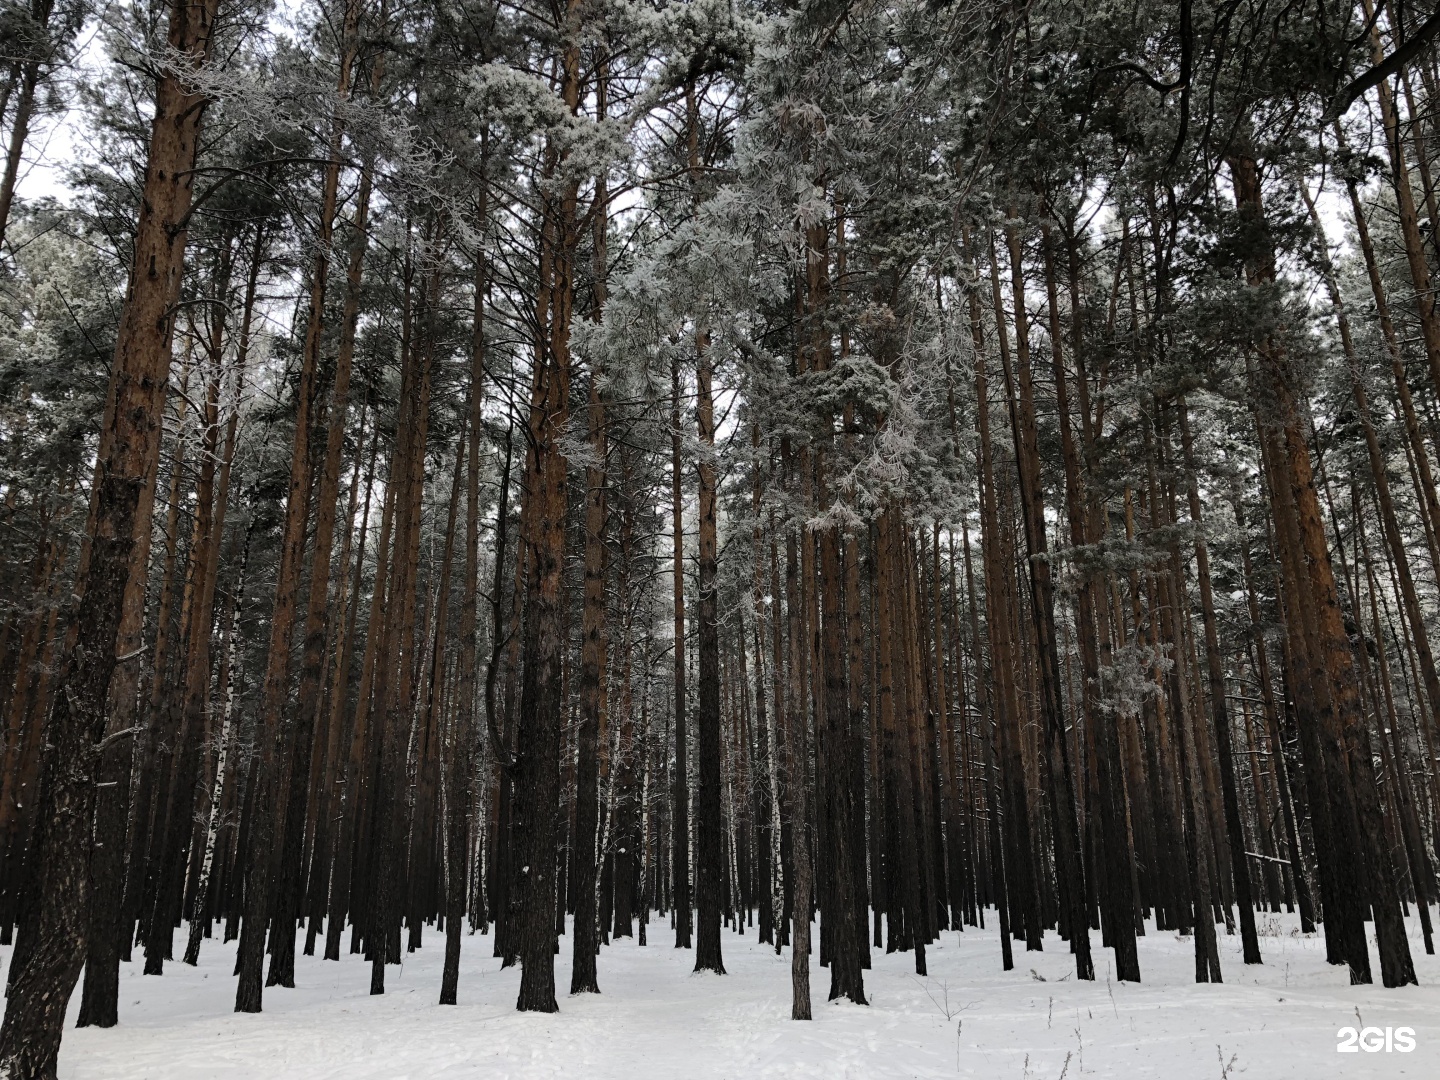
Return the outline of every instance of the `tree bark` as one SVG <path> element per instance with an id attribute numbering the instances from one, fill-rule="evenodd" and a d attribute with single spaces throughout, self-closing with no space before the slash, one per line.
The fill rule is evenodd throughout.
<path id="1" fill-rule="evenodd" d="M 1055 831 L 1058 882 L 1076 962 L 1078 979 L 1094 980 L 1088 937 L 1088 919 L 1085 909 L 1084 869 L 1079 847 L 1080 837 L 1065 724 L 1055 629 L 1052 572 L 1049 564 L 1039 467 L 1038 442 L 1030 370 L 1027 320 L 1023 296 L 1022 248 L 1018 229 L 1011 225 L 1006 229 L 1011 258 L 1019 395 L 1017 400 L 1007 364 L 1006 381 L 1015 440 L 1029 567 L 1032 618 L 1042 706 L 1046 733 L 1046 754 Z"/>
<path id="2" fill-rule="evenodd" d="M 568 423 L 571 373 L 570 333 L 574 294 L 574 255 L 577 245 L 577 182 L 567 179 L 559 192 L 543 197 L 542 280 L 535 321 L 539 328 L 529 418 L 522 535 L 526 564 L 523 663 L 517 744 L 519 752 L 511 828 L 519 861 L 516 949 L 523 968 L 517 1007 L 520 1011 L 556 1012 L 553 963 L 556 944 L 556 835 L 561 735 L 563 651 L 562 588 L 567 500 L 567 460 L 558 443 Z M 562 97 L 572 115 L 578 110 L 581 90 L 579 47 L 569 44 L 562 55 Z M 547 148 L 547 172 L 553 176 L 560 166 L 560 151 Z M 577 17 L 578 0 L 569 0 L 568 17 Z"/>
<path id="3" fill-rule="evenodd" d="M 1043 943 L 1039 886 L 1034 875 L 1032 831 L 1022 750 L 1017 651 L 1014 629 L 1017 624 L 1016 598 L 1013 588 L 1013 528 L 1002 527 L 996 482 L 989 415 L 987 362 L 983 350 L 976 349 L 977 427 L 981 458 L 982 494 L 982 545 L 984 549 L 987 614 L 995 688 L 996 750 L 1000 768 L 1002 809 L 1007 845 L 1003 862 L 1011 932 L 1026 939 L 1027 951 L 1042 951 Z M 992 303 L 1002 370 L 1010 368 L 1010 348 L 993 239 L 987 238 Z M 971 311 L 972 335 L 979 334 L 978 296 Z M 1007 526 L 1013 519 L 1006 510 Z"/>
<path id="4" fill-rule="evenodd" d="M 1182 394 L 1176 401 L 1182 440 L 1182 450 L 1186 472 L 1189 515 L 1196 528 L 1195 553 L 1205 639 L 1211 710 L 1217 745 L 1234 890 L 1241 928 L 1244 964 L 1262 963 L 1254 917 L 1254 904 L 1245 847 L 1235 775 L 1231 728 L 1211 580 L 1208 547 L 1203 536 L 1203 523 L 1195 457 L 1186 401 Z"/>
<path id="5" fill-rule="evenodd" d="M 87 533 L 88 543 L 75 587 L 77 639 L 62 658 L 46 740 L 50 747 L 41 793 L 35 882 L 36 918 L 20 932 L 30 938 L 25 966 L 12 980 L 0 1038 L 0 1071 L 18 1080 L 53 1078 L 66 1008 L 85 957 L 89 854 L 97 745 L 104 734 L 106 700 L 117 659 L 117 640 L 137 537 L 149 528 L 143 492 L 158 454 L 175 313 L 181 285 L 196 152 L 206 100 L 172 71 L 158 79 L 130 282 L 121 316 L 99 446 Z M 196 5 L 169 8 L 168 46 L 200 66 L 209 63 L 216 0 L 204 0 Z"/>
<path id="6" fill-rule="evenodd" d="M 680 409 L 680 381 L 678 363 L 676 359 L 672 364 L 671 426 L 672 504 L 672 569 L 674 624 L 673 640 L 675 756 L 671 795 L 672 805 L 672 874 L 673 906 L 677 948 L 690 948 L 692 943 L 691 918 L 689 841 L 689 789 L 687 768 L 684 549 Z"/>
<path id="7" fill-rule="evenodd" d="M 1309 573 L 1301 588 L 1313 601 L 1317 646 L 1331 689 L 1335 733 L 1340 742 L 1331 793 L 1347 819 L 1352 812 L 1358 816 L 1358 834 L 1352 834 L 1361 850 L 1342 853 L 1362 861 L 1369 882 L 1383 981 L 1389 987 L 1416 981 L 1400 909 L 1373 768 L 1368 730 L 1361 715 L 1358 682 L 1340 608 L 1302 423 L 1301 406 L 1293 391 L 1291 362 L 1278 343 L 1270 342 L 1260 353 L 1263 373 L 1270 385 L 1282 437 L 1275 439 L 1284 455 L 1280 463 L 1291 488 L 1299 541 Z M 1248 217 L 1262 239 L 1247 260 L 1247 277 L 1253 286 L 1274 280 L 1274 255 L 1269 246 L 1256 162 L 1242 154 L 1230 156 L 1229 164 L 1241 213 Z M 1354 980 L 1360 973 L 1356 960 L 1346 949 Z M 1355 952 L 1365 947 L 1363 935 L 1355 941 Z"/>
<path id="8" fill-rule="evenodd" d="M 488 301 L 488 266 L 483 236 L 476 252 L 467 418 L 465 558 L 461 591 L 458 712 L 453 728 L 447 786 L 445 948 L 440 1004 L 456 1004 L 469 855 L 471 790 L 479 756 L 473 717 L 477 706 L 476 681 L 477 656 L 480 494 L 480 438 L 484 409 L 484 381 L 486 372 L 485 307 Z M 482 229 L 489 221 L 483 187 L 477 216 Z M 503 564 L 503 549 L 497 544 L 497 561 Z"/>
<path id="9" fill-rule="evenodd" d="M 1118 980 L 1140 982 L 1140 972 L 1135 942 L 1135 912 L 1131 887 L 1132 859 L 1125 813 L 1125 795 L 1114 716 L 1099 698 L 1101 671 L 1099 651 L 1108 644 L 1108 631 L 1102 635 L 1096 622 L 1103 615 L 1102 588 L 1095 571 L 1081 571 L 1085 578 L 1077 592 L 1077 632 L 1083 679 L 1082 701 L 1087 728 L 1096 732 L 1095 775 L 1098 789 L 1105 871 L 1103 876 L 1107 938 L 1115 951 Z M 1073 546 L 1080 548 L 1101 538 L 1090 536 L 1085 491 L 1081 483 L 1080 458 L 1071 424 L 1067 380 L 1062 351 L 1063 340 L 1051 233 L 1048 224 L 1043 227 L 1045 268 L 1053 373 L 1064 468 L 1066 508 Z M 1074 322 L 1074 354 L 1083 392 L 1084 370 L 1082 360 L 1080 319 L 1072 251 L 1071 317 Z M 1094 465 L 1090 438 L 1085 438 L 1088 464 Z M 1088 411 L 1082 400 L 1083 423 L 1088 433 Z"/>
<path id="10" fill-rule="evenodd" d="M 267 985 L 294 986 L 294 948 L 303 882 L 303 849 L 315 725 L 321 706 L 332 553 L 359 299 L 358 284 L 364 255 L 370 188 L 370 169 L 364 169 L 355 217 L 357 234 L 350 251 L 340 344 L 326 423 L 326 443 L 315 494 L 315 528 L 304 622 L 296 712 L 275 790 L 280 862 L 275 894 Z M 322 210 L 305 343 L 307 363 L 313 350 L 317 364 L 322 335 L 344 129 L 343 114 L 337 109 L 331 124 L 329 155 L 322 190 Z M 360 0 L 346 0 L 340 47 L 340 67 L 336 97 L 342 103 L 350 96 L 353 66 L 359 51 Z M 313 468 L 307 446 L 304 464 L 307 490 Z M 319 417 L 306 415 L 306 440 L 310 425 Z M 293 629 L 285 628 L 287 653 Z"/>
<path id="11" fill-rule="evenodd" d="M 599 745 L 597 739 L 608 718 L 602 716 L 602 683 L 606 674 L 608 645 L 605 586 L 606 570 L 607 484 L 606 467 L 607 445 L 605 405 L 602 388 L 605 373 L 598 363 L 592 367 L 588 402 L 589 448 L 593 460 L 586 469 L 582 647 L 576 739 L 577 749 L 575 840 L 571 855 L 575 895 L 574 950 L 570 993 L 599 993 L 596 971 L 597 937 L 597 871 L 603 851 L 597 850 Z M 603 242 L 596 250 L 597 271 L 603 266 Z M 597 241 L 603 229 L 603 212 L 596 225 Z M 603 301 L 598 298 L 594 316 L 598 322 Z M 603 198 L 603 186 L 596 199 Z"/>

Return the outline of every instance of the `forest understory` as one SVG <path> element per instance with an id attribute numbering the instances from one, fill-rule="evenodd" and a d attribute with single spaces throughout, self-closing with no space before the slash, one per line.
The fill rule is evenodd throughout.
<path id="1" fill-rule="evenodd" d="M 358 957 L 330 965 L 309 956 L 297 959 L 296 988 L 272 996 L 262 1017 L 229 1012 L 233 942 L 162 979 L 144 976 L 139 963 L 122 965 L 119 1027 L 109 1032 L 82 1029 L 66 1040 L 60 1056 L 59 1080 L 497 1080 L 583 1077 L 587 1080 L 954 1080 L 1058 1080 L 1085 1076 L 1135 1080 L 1323 1080 L 1428 1080 L 1440 1036 L 1440 960 L 1422 955 L 1417 967 L 1422 986 L 1397 997 L 1377 987 L 1354 986 L 1324 960 L 1322 944 L 1284 914 L 1263 917 L 1259 931 L 1268 962 L 1219 987 L 1193 983 L 1190 941 L 1149 925 L 1138 946 L 1147 981 L 1121 984 L 1102 968 L 1094 983 L 1076 982 L 1068 950 L 1053 940 L 1009 973 L 997 968 L 993 932 L 947 933 L 929 949 L 930 975 L 917 978 L 905 954 L 877 955 L 867 977 L 868 1009 L 842 999 L 816 1007 L 812 1026 L 789 1021 L 789 958 L 756 941 L 753 926 L 742 935 L 724 930 L 727 976 L 696 974 L 688 954 L 665 939 L 645 947 L 621 938 L 604 952 L 603 994 L 568 998 L 557 1015 L 514 1012 L 519 973 L 492 957 L 488 936 L 465 936 L 461 953 L 462 992 L 457 1008 L 440 1008 L 432 1000 L 444 954 L 433 937 L 406 958 L 385 997 L 369 997 Z M 1336 1054 L 1339 1028 L 1411 1026 L 1417 1043 L 1414 1052 Z M 1241 943 L 1221 930 L 1220 951 L 1226 969 L 1241 964 Z M 567 982 L 570 964 L 562 951 L 556 975 Z M 650 928 L 661 939 L 669 924 L 661 919 Z"/>
<path id="2" fill-rule="evenodd" d="M 1435 937 L 1440 781 L 1440 14 L 1382 0 L 0 0 L 0 1080 L 161 1076 L 715 1075 L 1304 1077 L 1418 1075 L 1440 1055 Z"/>

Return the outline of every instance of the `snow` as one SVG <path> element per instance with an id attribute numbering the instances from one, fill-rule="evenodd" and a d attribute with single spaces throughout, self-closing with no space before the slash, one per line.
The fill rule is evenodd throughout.
<path id="1" fill-rule="evenodd" d="M 268 988 L 262 1015 L 233 1014 L 235 945 L 206 940 L 199 969 L 168 963 L 164 977 L 143 976 L 139 960 L 121 967 L 120 1027 L 67 1031 L 60 1055 L 60 1080 L 452 1080 L 463 1077 L 587 1080 L 707 1080 L 711 1078 L 1013 1078 L 1019 1080 L 1073 1080 L 1082 1076 L 1197 1080 L 1438 1077 L 1440 1068 L 1440 960 L 1424 954 L 1414 916 L 1410 926 L 1420 988 L 1351 987 L 1343 970 L 1326 966 L 1320 939 L 1300 936 L 1293 916 L 1262 916 L 1264 966 L 1244 967 L 1238 937 L 1220 936 L 1224 985 L 1194 985 L 1192 942 L 1153 928 L 1138 942 L 1144 983 L 1121 984 L 1105 978 L 1112 962 L 1093 933 L 1099 979 L 1078 984 L 1064 943 L 1047 934 L 1045 952 L 1029 953 L 1017 942 L 1014 971 L 1001 972 L 997 928 L 947 933 L 927 950 L 930 978 L 916 978 L 911 954 L 876 952 L 866 981 L 871 1007 L 825 1002 L 829 974 L 812 961 L 813 1023 L 790 1021 L 790 956 L 756 944 L 754 928 L 722 936 L 727 976 L 692 975 L 693 952 L 675 949 L 667 920 L 652 924 L 648 948 L 626 938 L 601 950 L 598 995 L 568 997 L 570 938 L 563 939 L 555 967 L 561 1012 L 549 1015 L 515 1013 L 519 969 L 501 970 L 489 936 L 465 936 L 457 1007 L 438 1006 L 443 937 L 428 928 L 423 947 L 387 972 L 387 995 L 370 998 L 368 964 L 349 954 L 339 963 L 298 956 L 295 990 Z M 1415 1051 L 1337 1053 L 1337 1031 L 1344 1026 L 1412 1027 Z"/>

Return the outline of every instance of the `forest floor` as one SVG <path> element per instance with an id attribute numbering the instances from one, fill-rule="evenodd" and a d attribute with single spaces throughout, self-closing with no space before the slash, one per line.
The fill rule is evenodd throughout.
<path id="1" fill-rule="evenodd" d="M 1114 961 L 1095 933 L 1097 981 L 1078 984 L 1064 944 L 1049 934 L 1044 952 L 1028 953 L 1017 943 L 1015 970 L 1002 973 L 996 927 L 947 934 L 927 951 L 930 977 L 916 978 L 911 954 L 877 952 L 865 979 L 870 1007 L 825 1002 L 829 973 L 813 962 L 814 1023 L 790 1022 L 790 957 L 758 945 L 753 928 L 722 936 L 727 976 L 692 975 L 693 952 L 675 950 L 667 921 L 652 925 L 647 949 L 626 938 L 601 951 L 598 995 L 568 997 L 570 940 L 564 938 L 556 967 L 559 1014 L 516 1014 L 519 969 L 501 970 L 488 935 L 464 938 L 458 1007 L 438 1006 L 443 936 L 428 931 L 422 948 L 388 971 L 386 996 L 368 996 L 369 967 L 356 955 L 334 964 L 299 956 L 294 990 L 266 989 L 262 1015 L 233 1014 L 235 945 L 206 941 L 198 969 L 169 963 L 164 977 L 144 977 L 139 959 L 121 968 L 120 1027 L 67 1031 L 60 1057 L 60 1080 L 452 1080 L 463 1077 L 586 1080 L 690 1080 L 810 1077 L 832 1079 L 973 1077 L 1002 1080 L 1077 1080 L 1086 1076 L 1171 1080 L 1440 1077 L 1440 958 L 1425 955 L 1414 916 L 1410 926 L 1420 988 L 1351 987 L 1344 971 L 1325 965 L 1321 940 L 1299 935 L 1295 917 L 1279 915 L 1262 920 L 1264 966 L 1242 966 L 1239 937 L 1220 937 L 1224 984 L 1194 985 L 1192 941 L 1153 929 L 1140 940 L 1141 985 L 1107 980 Z M 1414 1028 L 1415 1051 L 1337 1053 L 1337 1030 L 1360 1025 Z"/>

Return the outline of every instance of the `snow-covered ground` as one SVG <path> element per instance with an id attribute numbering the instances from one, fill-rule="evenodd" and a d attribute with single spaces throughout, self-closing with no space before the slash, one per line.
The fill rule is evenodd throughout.
<path id="1" fill-rule="evenodd" d="M 556 966 L 561 1012 L 552 1016 L 514 1012 L 519 971 L 501 971 L 488 936 L 465 937 L 458 1007 L 437 1006 L 444 941 L 436 932 L 387 975 L 387 995 L 368 996 L 368 968 L 358 956 L 335 963 L 298 957 L 296 990 L 267 989 L 263 1015 L 234 1015 L 233 946 L 206 941 L 198 970 L 171 963 L 163 977 L 144 977 L 139 962 L 121 968 L 120 1027 L 67 1031 L 60 1059 L 61 1080 L 452 1080 L 463 1077 L 586 1080 L 746 1080 L 765 1077 L 1074 1080 L 1082 1076 L 1198 1080 L 1440 1077 L 1440 958 L 1425 956 L 1412 915 L 1411 935 L 1421 985 L 1400 990 L 1349 986 L 1344 971 L 1325 966 L 1321 941 L 1300 936 L 1291 917 L 1266 916 L 1261 968 L 1241 964 L 1239 937 L 1221 938 L 1224 985 L 1195 986 L 1191 942 L 1153 931 L 1139 941 L 1143 984 L 1107 982 L 1111 954 L 1097 949 L 1097 982 L 1077 983 L 1065 945 L 1049 935 L 1044 953 L 1016 952 L 1016 970 L 1002 973 L 996 928 L 950 933 L 928 950 L 930 977 L 917 979 L 910 954 L 877 955 L 865 979 L 871 1006 L 825 1002 L 829 973 L 813 963 L 815 1021 L 789 1021 L 790 959 L 756 943 L 753 929 L 722 937 L 728 976 L 692 975 L 693 953 L 674 950 L 668 924 L 652 925 L 649 948 L 622 939 L 599 956 L 600 995 L 568 997 L 570 940 L 564 938 Z M 1337 1030 L 1345 1027 L 1414 1028 L 1415 1050 L 1338 1053 Z"/>

